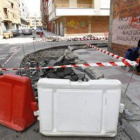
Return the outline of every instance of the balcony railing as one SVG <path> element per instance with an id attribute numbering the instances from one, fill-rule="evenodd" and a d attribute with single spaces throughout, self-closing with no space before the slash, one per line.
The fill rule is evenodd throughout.
<path id="1" fill-rule="evenodd" d="M 67 4 L 56 4 L 56 6 L 55 4 L 56 8 L 94 8 L 94 5 L 92 4 L 73 4 L 75 5 Z"/>

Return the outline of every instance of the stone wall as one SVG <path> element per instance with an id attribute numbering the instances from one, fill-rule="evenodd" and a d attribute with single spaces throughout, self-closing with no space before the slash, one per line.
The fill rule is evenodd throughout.
<path id="1" fill-rule="evenodd" d="M 66 17 L 66 34 L 77 34 L 84 33 L 88 33 L 88 17 L 87 16 L 83 16 L 79 17 L 80 16 L 76 17 L 78 16 L 72 17 L 73 16 L 70 17 Z"/>
<path id="2" fill-rule="evenodd" d="M 113 11 L 111 15 L 113 17 L 112 20 L 111 25 L 112 27 L 110 32 L 112 32 L 112 36 L 110 37 L 111 41 L 111 49 L 116 53 L 122 56 L 124 56 L 127 49 L 132 47 L 136 47 L 137 45 L 137 43 L 140 38 L 140 1 L 138 0 L 113 0 L 113 2 L 111 6 L 113 6 Z"/>

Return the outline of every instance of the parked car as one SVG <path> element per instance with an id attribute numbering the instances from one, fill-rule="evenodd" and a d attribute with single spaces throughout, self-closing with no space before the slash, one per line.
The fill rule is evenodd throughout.
<path id="1" fill-rule="evenodd" d="M 14 29 L 11 30 L 13 33 L 14 38 L 16 36 L 20 36 L 20 34 L 18 30 Z"/>
<path id="2" fill-rule="evenodd" d="M 23 34 L 25 29 L 21 29 L 21 34 Z"/>
<path id="3" fill-rule="evenodd" d="M 5 30 L 3 33 L 3 38 L 7 38 L 5 39 L 9 38 L 12 38 L 13 36 L 13 32 L 10 30 Z"/>
<path id="4" fill-rule="evenodd" d="M 30 29 L 23 29 L 23 34 L 26 35 L 32 35 L 32 30 Z"/>
<path id="5" fill-rule="evenodd" d="M 22 30 L 17 30 L 20 35 L 22 34 Z"/>
<path id="6" fill-rule="evenodd" d="M 40 34 L 42 32 L 43 34 L 43 30 L 42 27 L 40 27 L 36 29 L 36 34 Z"/>

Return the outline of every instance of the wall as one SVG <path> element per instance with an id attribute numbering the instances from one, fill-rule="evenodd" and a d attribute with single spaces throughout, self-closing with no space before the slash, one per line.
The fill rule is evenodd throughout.
<path id="1" fill-rule="evenodd" d="M 12 10 L 13 14 L 13 18 L 12 22 L 16 24 L 21 24 L 20 16 L 20 12 L 19 9 L 20 11 L 20 6 L 19 2 L 15 1 L 13 1 L 13 6 Z M 14 26 L 14 28 L 15 28 L 15 27 Z"/>
<path id="2" fill-rule="evenodd" d="M 91 27 L 91 32 L 94 33 L 104 33 L 109 30 L 109 17 L 107 16 L 94 16 L 93 18 L 92 16 Z"/>
<path id="3" fill-rule="evenodd" d="M 92 34 L 94 33 L 96 35 L 101 34 L 99 35 L 104 35 L 105 31 L 108 31 L 109 29 L 109 17 L 99 16 L 84 16 L 76 17 L 78 16 L 74 17 L 74 16 L 72 17 L 66 17 L 66 33 L 64 34 L 88 34 L 92 33 Z"/>
<path id="4" fill-rule="evenodd" d="M 72 35 L 81 35 L 79 36 L 83 35 L 92 34 L 97 36 L 98 35 L 104 36 L 104 33 L 109 30 L 109 17 L 99 16 L 68 16 L 66 17 L 62 17 L 55 20 L 54 25 L 54 33 L 55 33 L 67 36 Z M 52 22 L 51 22 L 52 24 L 54 23 Z M 52 28 L 51 31 L 53 31 Z"/>
<path id="5" fill-rule="evenodd" d="M 110 45 L 111 50 L 112 50 L 116 53 L 117 53 L 123 57 L 127 49 L 132 47 L 137 46 L 137 43 L 140 38 L 140 1 L 138 0 L 121 0 L 123 1 L 117 0 L 113 0 L 113 2 L 112 6 L 114 7 L 113 9 L 113 13 L 111 14 L 112 18 L 111 28 L 110 28 L 112 35 L 110 38 L 109 42 L 111 42 Z"/>
<path id="6" fill-rule="evenodd" d="M 2 21 L 1 23 L 2 19 L 3 11 L 2 12 L 3 8 L 2 10 L 2 4 L 0 4 L 0 40 L 2 37 Z M 2 0 L 0 0 L 0 3 L 2 3 Z"/>
<path id="7" fill-rule="evenodd" d="M 57 8 L 62 7 L 69 7 L 69 0 L 56 0 L 55 3 L 57 5 L 55 5 Z"/>
<path id="8" fill-rule="evenodd" d="M 80 16 L 82 17 L 77 16 L 75 17 L 66 17 L 66 23 L 67 33 L 65 34 L 75 34 L 84 33 L 88 33 L 88 17 L 86 16 Z"/>

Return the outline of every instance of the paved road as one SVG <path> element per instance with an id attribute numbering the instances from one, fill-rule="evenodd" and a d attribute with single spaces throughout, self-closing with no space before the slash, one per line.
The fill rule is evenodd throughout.
<path id="1" fill-rule="evenodd" d="M 7 68 L 14 67 L 18 67 L 20 64 L 25 55 L 38 50 L 47 48 L 55 46 L 64 46 L 78 44 L 83 44 L 87 42 L 92 43 L 93 43 L 93 41 L 77 42 L 52 42 L 38 43 L 32 44 L 34 43 L 28 44 L 23 44 L 32 42 L 33 39 L 32 38 L 34 35 L 37 39 L 38 41 L 39 37 L 39 36 L 34 33 L 32 36 L 24 36 L 22 35 L 19 37 L 14 38 L 5 40 L 0 40 L 0 64 Z M 130 140 L 130 139 L 126 134 L 121 128 L 122 127 L 118 127 L 118 135 L 114 138 L 103 138 L 81 137 L 45 137 L 39 133 L 39 127 L 38 122 L 24 132 L 22 133 L 16 132 L 10 129 L 0 125 L 0 140 Z M 104 41 L 94 41 L 94 44 L 100 43 L 104 43 Z M 16 54 L 15 52 L 19 49 L 19 50 Z M 9 61 L 7 62 L 5 61 L 9 59 Z M 6 63 L 5 64 L 5 65 L 2 64 Z"/>
<path id="2" fill-rule="evenodd" d="M 36 40 L 40 40 L 39 36 L 34 33 L 32 36 L 24 36 L 22 35 L 19 37 L 14 38 L 5 40 L 6 39 L 0 40 L 0 64 L 3 65 L 6 61 L 7 59 L 11 57 L 16 50 L 20 49 L 18 53 L 14 55 L 15 56 L 11 58 L 10 61 L 3 66 L 4 68 L 8 68 L 19 67 L 20 63 L 24 56 L 35 51 L 37 51 L 41 49 L 44 49 L 49 48 L 54 46 L 56 47 L 63 46 L 84 44 L 89 43 L 94 43 L 92 42 L 94 41 L 78 41 L 60 42 L 48 42 L 34 43 L 30 43 L 34 41 L 33 40 L 32 37 L 35 36 L 36 38 Z M 100 40 L 102 41 L 99 40 L 93 42 L 95 43 L 93 44 L 97 44 L 100 43 L 102 44 L 108 41 Z"/>

